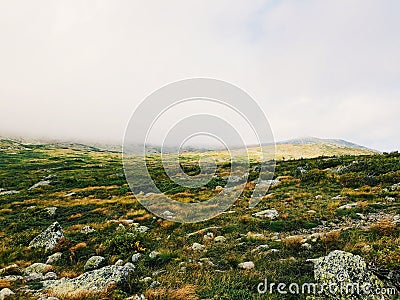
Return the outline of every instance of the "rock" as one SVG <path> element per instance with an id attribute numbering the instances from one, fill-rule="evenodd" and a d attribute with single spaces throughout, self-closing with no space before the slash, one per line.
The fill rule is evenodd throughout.
<path id="1" fill-rule="evenodd" d="M 223 243 L 226 242 L 226 238 L 223 236 L 219 236 L 215 237 L 214 241 L 217 242 Z"/>
<path id="2" fill-rule="evenodd" d="M 364 259 L 358 255 L 338 250 L 336 250 L 331 252 L 326 256 L 315 259 L 309 260 L 314 263 L 314 277 L 317 283 L 321 285 L 322 284 L 337 286 L 338 287 L 356 283 L 359 284 L 360 291 L 367 287 L 369 291 L 373 291 L 379 288 L 388 287 L 388 284 L 380 280 L 375 274 L 368 270 L 367 265 Z M 355 297 L 350 297 L 345 299 L 381 299 L 381 295 L 375 295 L 371 294 L 369 295 L 361 293 Z M 329 297 L 329 299 L 343 299 L 339 292 L 336 296 L 331 294 L 327 288 L 324 295 Z"/>
<path id="3" fill-rule="evenodd" d="M 134 229 L 136 230 L 136 231 L 140 233 L 145 233 L 150 229 L 146 226 L 140 226 Z"/>
<path id="4" fill-rule="evenodd" d="M 386 196 L 385 199 L 387 202 L 393 202 L 397 200 L 393 197 Z"/>
<path id="5" fill-rule="evenodd" d="M 46 210 L 48 214 L 50 217 L 54 217 L 56 213 L 57 207 L 47 207 Z"/>
<path id="6" fill-rule="evenodd" d="M 72 192 L 67 194 L 66 193 L 65 197 L 70 197 L 76 195 L 76 193 L 74 192 Z"/>
<path id="7" fill-rule="evenodd" d="M 51 297 L 43 296 L 37 299 L 38 300 L 59 300 L 59 298 L 53 297 L 49 296 Z"/>
<path id="8" fill-rule="evenodd" d="M 14 275 L 18 274 L 18 275 L 22 273 L 22 269 L 16 264 L 14 264 L 10 265 L 5 267 L 6 268 L 0 269 L 0 276 L 9 275 Z"/>
<path id="9" fill-rule="evenodd" d="M 312 249 L 312 245 L 308 243 L 305 243 L 301 244 L 301 247 L 307 250 L 311 250 Z"/>
<path id="10" fill-rule="evenodd" d="M 49 272 L 45 274 L 44 277 L 45 280 L 56 280 L 57 278 L 57 274 L 54 272 Z"/>
<path id="11" fill-rule="evenodd" d="M 25 278 L 23 276 L 17 275 L 7 275 L 3 277 L 3 279 L 11 283 L 13 283 L 17 281 L 21 281 Z"/>
<path id="12" fill-rule="evenodd" d="M 44 291 L 50 291 L 57 294 L 62 294 L 68 296 L 68 298 L 72 298 L 83 293 L 92 291 L 99 292 L 103 291 L 111 285 L 121 286 L 121 285 L 125 284 L 129 275 L 135 269 L 130 266 L 119 266 L 111 265 L 105 267 L 87 272 L 73 279 L 66 278 L 62 278 L 58 280 L 48 280 L 43 282 Z"/>
<path id="13" fill-rule="evenodd" d="M 316 200 L 320 200 L 324 198 L 323 197 L 322 195 L 316 195 L 315 198 Z"/>
<path id="14" fill-rule="evenodd" d="M 128 262 L 126 263 L 125 263 L 124 267 L 129 269 L 133 269 L 132 270 L 136 267 L 132 264 L 134 263 Z"/>
<path id="15" fill-rule="evenodd" d="M 142 279 L 141 278 L 140 282 L 148 283 L 152 281 L 152 277 L 146 277 Z"/>
<path id="16" fill-rule="evenodd" d="M 3 288 L 0 292 L 0 300 L 3 300 L 8 297 L 15 294 L 13 291 L 8 288 Z"/>
<path id="17" fill-rule="evenodd" d="M 314 210 L 308 210 L 307 213 L 312 215 L 316 214 L 316 211 Z"/>
<path id="18" fill-rule="evenodd" d="M 59 223 L 55 222 L 51 225 L 44 231 L 37 236 L 30 242 L 29 247 L 34 248 L 45 248 L 46 251 L 54 249 L 58 242 L 64 235 L 62 231 L 62 229 Z"/>
<path id="19" fill-rule="evenodd" d="M 93 256 L 89 258 L 84 267 L 84 270 L 87 271 L 88 271 L 100 268 L 101 267 L 105 264 L 105 258 L 101 256 Z"/>
<path id="20" fill-rule="evenodd" d="M 121 232 L 126 230 L 125 226 L 123 224 L 119 224 L 117 228 L 116 227 L 116 231 Z"/>
<path id="21" fill-rule="evenodd" d="M 266 244 L 262 245 L 257 246 L 254 250 L 253 248 L 253 252 L 256 251 L 265 251 L 269 249 L 269 246 Z"/>
<path id="22" fill-rule="evenodd" d="M 9 191 L 4 191 L 0 192 L 0 196 L 7 195 L 17 194 L 20 192 L 16 190 L 11 190 Z"/>
<path id="23" fill-rule="evenodd" d="M 119 266 L 123 266 L 124 265 L 124 261 L 121 259 L 117 260 L 114 264 L 114 265 Z"/>
<path id="24" fill-rule="evenodd" d="M 142 254 L 140 253 L 137 253 L 133 254 L 131 259 L 134 264 L 136 262 L 141 258 Z"/>
<path id="25" fill-rule="evenodd" d="M 48 257 L 48 258 L 46 262 L 46 264 L 52 264 L 60 260 L 62 256 L 62 253 L 61 252 L 57 252 L 49 256 Z"/>
<path id="26" fill-rule="evenodd" d="M 393 184 L 390 188 L 391 191 L 396 191 L 400 190 L 400 183 L 396 183 L 398 184 Z"/>
<path id="27" fill-rule="evenodd" d="M 160 252 L 154 251 L 153 251 L 149 254 L 149 258 L 153 258 L 152 259 L 158 256 L 159 254 L 160 256 Z"/>
<path id="28" fill-rule="evenodd" d="M 247 261 L 249 262 L 244 262 L 239 264 L 239 266 L 238 264 L 239 268 L 247 270 L 249 269 L 253 269 L 255 266 L 253 262 L 251 261 Z"/>
<path id="29" fill-rule="evenodd" d="M 163 217 L 167 219 L 171 219 L 174 218 L 175 214 L 174 213 L 167 210 L 168 211 L 164 211 L 161 215 Z"/>
<path id="30" fill-rule="evenodd" d="M 162 285 L 161 284 L 161 283 L 157 281 L 153 281 L 150 285 L 149 289 L 150 288 L 151 289 L 156 288 Z"/>
<path id="31" fill-rule="evenodd" d="M 214 234 L 211 232 L 206 233 L 203 237 L 204 242 L 205 241 L 209 241 L 214 239 Z"/>
<path id="32" fill-rule="evenodd" d="M 193 251 L 200 251 L 205 249 L 205 246 L 201 244 L 197 243 L 193 243 L 192 248 Z"/>
<path id="33" fill-rule="evenodd" d="M 31 274 L 32 273 L 37 273 L 42 274 L 52 270 L 52 266 L 48 264 L 38 263 L 34 263 L 23 270 L 23 273 L 27 275 Z"/>
<path id="34" fill-rule="evenodd" d="M 275 209 L 267 209 L 269 210 L 264 210 L 253 214 L 253 216 L 263 218 L 267 218 L 272 220 L 277 218 L 279 215 L 278 211 Z"/>
<path id="35" fill-rule="evenodd" d="M 145 296 L 142 294 L 138 295 L 140 294 L 136 294 L 136 295 L 126 298 L 126 300 L 146 300 Z"/>
<path id="36" fill-rule="evenodd" d="M 338 207 L 337 209 L 342 210 L 351 209 L 358 206 L 358 203 L 352 203 L 344 205 Z"/>
<path id="37" fill-rule="evenodd" d="M 263 235 L 265 234 L 259 233 L 255 233 L 249 232 L 246 234 L 246 238 L 250 239 L 259 240 L 263 240 L 267 238 Z"/>
<path id="38" fill-rule="evenodd" d="M 50 180 L 45 180 L 41 181 L 35 184 L 28 189 L 29 190 L 35 189 L 43 186 L 47 186 L 51 183 Z"/>
<path id="39" fill-rule="evenodd" d="M 81 229 L 81 233 L 87 234 L 95 232 L 96 230 L 90 226 L 85 226 Z"/>
<path id="40" fill-rule="evenodd" d="M 25 277 L 25 281 L 28 282 L 41 281 L 45 279 L 44 275 L 41 273 L 33 272 L 31 273 L 27 276 Z"/>

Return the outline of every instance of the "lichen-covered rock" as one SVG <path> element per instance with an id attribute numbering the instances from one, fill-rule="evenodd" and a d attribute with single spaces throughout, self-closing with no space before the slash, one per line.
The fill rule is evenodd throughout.
<path id="1" fill-rule="evenodd" d="M 239 268 L 247 270 L 252 269 L 255 267 L 254 263 L 251 261 L 247 261 L 249 262 L 244 262 L 239 264 L 238 266 Z"/>
<path id="2" fill-rule="evenodd" d="M 56 294 L 70 295 L 72 297 L 86 291 L 101 292 L 111 285 L 121 286 L 126 283 L 128 276 L 135 269 L 130 265 L 120 266 L 110 265 L 102 268 L 87 272 L 73 279 L 65 278 L 54 280 L 43 281 L 43 286 L 45 291 L 50 291 Z"/>
<path id="3" fill-rule="evenodd" d="M 81 229 L 81 233 L 88 234 L 96 231 L 95 229 L 90 226 L 85 226 Z"/>
<path id="4" fill-rule="evenodd" d="M 62 256 L 62 253 L 61 252 L 57 252 L 53 254 L 49 256 L 48 257 L 48 258 L 46 262 L 46 264 L 54 264 L 52 263 L 56 262 L 60 260 Z"/>
<path id="5" fill-rule="evenodd" d="M 9 275 L 17 275 L 21 274 L 22 270 L 17 264 L 14 264 L 7 266 L 4 268 L 0 269 L 0 276 Z"/>
<path id="6" fill-rule="evenodd" d="M 0 300 L 2 300 L 10 296 L 16 294 L 13 291 L 8 288 L 3 288 L 0 292 Z"/>
<path id="7" fill-rule="evenodd" d="M 363 290 L 375 291 L 377 288 L 388 287 L 388 284 L 382 281 L 368 269 L 365 260 L 361 257 L 357 255 L 339 250 L 336 250 L 331 252 L 326 256 L 311 260 L 314 264 L 314 277 L 319 286 L 323 284 L 333 286 L 332 291 L 336 287 L 340 290 L 342 287 L 346 294 L 344 295 L 339 292 L 337 293 L 331 293 L 327 287 L 324 291 L 321 298 L 309 298 L 312 299 L 386 299 L 379 295 L 368 294 Z M 360 293 L 352 293 L 351 285 L 358 284 L 354 287 L 354 291 L 359 286 Z M 346 287 L 349 286 L 348 292 L 346 292 Z"/>
<path id="8" fill-rule="evenodd" d="M 54 217 L 56 213 L 57 207 L 48 207 L 47 206 L 46 211 L 50 217 Z"/>
<path id="9" fill-rule="evenodd" d="M 45 248 L 46 251 L 54 249 L 58 242 L 64 235 L 62 231 L 62 229 L 59 223 L 55 222 L 51 225 L 44 231 L 37 236 L 30 242 L 29 247 L 34 248 Z"/>
<path id="10" fill-rule="evenodd" d="M 253 214 L 253 216 L 263 218 L 272 219 L 270 220 L 276 219 L 279 215 L 278 211 L 275 209 L 267 209 L 269 210 L 264 210 Z"/>
<path id="11" fill-rule="evenodd" d="M 200 251 L 205 249 L 205 246 L 201 244 L 195 242 L 194 244 L 193 242 L 192 249 L 194 251 Z"/>
<path id="12" fill-rule="evenodd" d="M 105 264 L 105 258 L 101 256 L 93 256 L 89 258 L 84 267 L 85 272 L 86 271 L 88 271 L 92 270 L 97 269 Z"/>
<path id="13" fill-rule="evenodd" d="M 134 264 L 136 262 L 141 258 L 142 254 L 140 253 L 137 253 L 133 254 L 131 259 Z"/>
<path id="14" fill-rule="evenodd" d="M 28 275 L 32 273 L 38 273 L 42 274 L 47 272 L 51 270 L 52 268 L 52 266 L 48 264 L 39 263 L 35 263 L 27 267 L 23 270 L 24 274 Z"/>

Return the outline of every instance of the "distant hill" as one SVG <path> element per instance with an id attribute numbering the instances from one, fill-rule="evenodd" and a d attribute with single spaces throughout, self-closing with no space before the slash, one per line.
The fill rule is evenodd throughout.
<path id="1" fill-rule="evenodd" d="M 361 155 L 365 155 L 378 154 L 379 152 L 351 142 L 340 139 L 324 139 L 313 137 L 305 137 L 276 142 L 275 147 L 275 156 L 277 160 L 287 159 L 308 158 L 323 156 Z M 41 145 L 46 148 L 64 148 L 75 149 L 98 152 L 112 152 L 116 153 L 121 152 L 122 147 L 118 145 L 103 144 L 99 143 L 94 144 L 89 143 L 87 144 L 74 142 L 52 141 L 25 139 L 14 139 L 0 138 L 0 149 L 29 149 L 29 145 Z M 213 148 L 208 149 L 199 147 L 188 147 L 183 149 L 187 153 L 203 152 L 217 152 L 225 156 L 224 151 Z M 157 146 L 152 146 L 148 148 L 148 153 L 160 153 L 161 148 Z M 130 148 L 131 153 L 140 153 L 141 145 L 132 145 Z M 163 153 L 175 153 L 179 148 L 174 147 L 165 149 Z M 257 152 L 257 147 L 249 146 L 250 152 Z M 264 148 L 272 150 L 274 145 L 263 145 Z"/>

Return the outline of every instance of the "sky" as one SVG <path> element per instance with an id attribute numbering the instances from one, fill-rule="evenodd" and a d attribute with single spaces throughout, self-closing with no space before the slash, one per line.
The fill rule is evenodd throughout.
<path id="1" fill-rule="evenodd" d="M 308 1 L 244 0 L 90 1 L 79 0 L 57 1 L 2 0 L 0 4 L 0 136 L 17 136 L 111 143 L 121 143 L 129 120 L 138 105 L 152 92 L 169 83 L 188 78 L 199 77 L 213 78 L 229 82 L 245 90 L 259 105 L 267 117 L 276 141 L 306 136 L 344 139 L 382 151 L 399 150 L 400 126 L 398 115 L 400 111 L 400 2 L 386 0 Z"/>

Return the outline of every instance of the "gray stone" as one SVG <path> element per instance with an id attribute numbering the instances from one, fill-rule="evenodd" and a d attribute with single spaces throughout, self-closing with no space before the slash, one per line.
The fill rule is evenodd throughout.
<path id="1" fill-rule="evenodd" d="M 96 230 L 90 226 L 85 226 L 81 229 L 81 233 L 87 234 L 95 232 Z"/>
<path id="2" fill-rule="evenodd" d="M 153 281 L 150 285 L 150 289 L 156 288 L 162 285 L 161 284 L 161 283 L 157 281 Z"/>
<path id="3" fill-rule="evenodd" d="M 0 292 L 0 300 L 3 300 L 8 297 L 15 294 L 13 291 L 8 288 L 3 288 Z"/>
<path id="4" fill-rule="evenodd" d="M 275 209 L 267 209 L 269 210 L 264 210 L 253 214 L 253 216 L 263 218 L 272 219 L 270 220 L 276 219 L 279 215 L 278 211 Z"/>
<path id="5" fill-rule="evenodd" d="M 215 242 L 219 242 L 224 243 L 226 240 L 227 239 L 223 236 L 218 236 L 214 238 L 214 239 Z"/>
<path id="6" fill-rule="evenodd" d="M 154 258 L 158 256 L 159 254 L 160 256 L 160 252 L 154 251 L 153 251 L 149 254 L 149 258 Z"/>
<path id="7" fill-rule="evenodd" d="M 28 282 L 41 281 L 45 279 L 44 275 L 41 273 L 33 272 L 31 273 L 27 276 L 25 277 L 25 281 Z"/>
<path id="8" fill-rule="evenodd" d="M 34 263 L 23 270 L 23 273 L 27 275 L 31 274 L 32 273 L 38 273 L 42 274 L 47 272 L 51 270 L 52 268 L 52 266 L 48 264 L 38 263 Z"/>
<path id="9" fill-rule="evenodd" d="M 141 258 L 142 254 L 140 253 L 137 253 L 133 254 L 131 259 L 134 264 L 136 262 Z"/>
<path id="10" fill-rule="evenodd" d="M 351 209 L 358 206 L 358 203 L 351 203 L 349 204 L 343 205 L 338 207 L 338 209 L 342 210 L 346 210 Z"/>
<path id="11" fill-rule="evenodd" d="M 199 251 L 204 250 L 205 246 L 201 244 L 197 243 L 193 243 L 192 248 L 192 250 L 197 251 Z"/>
<path id="12" fill-rule="evenodd" d="M 30 190 L 35 189 L 43 186 L 47 186 L 51 183 L 50 180 L 45 180 L 41 181 L 35 184 L 28 189 Z"/>
<path id="13" fill-rule="evenodd" d="M 247 270 L 252 269 L 255 267 L 254 263 L 251 261 L 247 261 L 249 262 L 244 262 L 239 264 L 239 266 L 238 264 L 239 268 Z"/>
<path id="14" fill-rule="evenodd" d="M 57 274 L 54 272 L 48 272 L 44 275 L 44 279 L 47 280 L 56 280 L 57 278 Z"/>
<path id="15" fill-rule="evenodd" d="M 334 285 L 338 287 L 356 283 L 359 285 L 361 291 L 365 288 L 369 288 L 370 291 L 374 291 L 378 288 L 388 287 L 388 284 L 380 280 L 375 274 L 368 270 L 366 262 L 363 258 L 357 255 L 339 250 L 331 251 L 327 256 L 309 260 L 314 263 L 314 278 L 318 284 Z M 381 299 L 381 295 L 365 294 L 362 293 L 358 295 L 346 295 L 346 299 Z M 324 296 L 330 299 L 343 299 L 343 295 L 339 293 L 335 295 L 330 293 L 326 288 Z"/>
<path id="16" fill-rule="evenodd" d="M 121 259 L 117 260 L 114 264 L 114 265 L 119 266 L 123 266 L 124 265 L 124 261 Z"/>
<path id="17" fill-rule="evenodd" d="M 64 235 L 62 231 L 62 229 L 59 223 L 55 222 L 51 225 L 44 231 L 37 236 L 30 242 L 29 247 L 34 248 L 45 248 L 46 251 L 54 249 L 58 242 Z"/>
<path id="18" fill-rule="evenodd" d="M 48 214 L 50 217 L 54 217 L 56 213 L 57 207 L 47 207 L 46 210 Z"/>
<path id="19" fill-rule="evenodd" d="M 89 291 L 101 292 L 111 285 L 115 284 L 117 287 L 123 285 L 126 281 L 130 273 L 135 270 L 130 266 L 118 266 L 112 265 L 110 266 L 106 266 L 102 268 L 87 272 L 73 279 L 66 278 L 62 278 L 58 280 L 53 280 L 43 281 L 43 286 L 45 291 L 51 291 L 58 294 L 70 295 L 71 299 L 74 295 L 78 295 L 83 292 Z"/>
<path id="20" fill-rule="evenodd" d="M 48 257 L 48 258 L 46 262 L 46 264 L 52 264 L 60 260 L 62 256 L 62 253 L 61 252 L 57 252 L 49 256 Z"/>
<path id="21" fill-rule="evenodd" d="M 84 267 L 84 270 L 87 271 L 88 271 L 100 268 L 100 267 L 104 266 L 105 262 L 105 258 L 101 256 L 93 256 L 89 258 Z"/>

